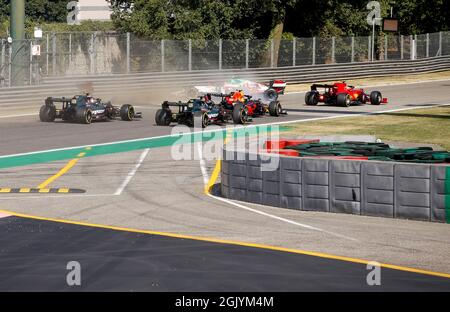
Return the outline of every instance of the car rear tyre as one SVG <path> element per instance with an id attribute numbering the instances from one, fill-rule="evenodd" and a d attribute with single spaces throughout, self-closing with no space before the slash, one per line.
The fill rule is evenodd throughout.
<path id="1" fill-rule="evenodd" d="M 278 99 L 278 95 L 276 91 L 273 89 L 269 89 L 264 92 L 264 93 L 266 100 L 272 102 L 272 101 L 276 101 Z"/>
<path id="2" fill-rule="evenodd" d="M 305 104 L 307 105 L 314 106 L 318 104 L 318 100 L 316 92 L 310 91 L 305 94 Z"/>
<path id="3" fill-rule="evenodd" d="M 276 116 L 276 117 L 280 116 L 282 112 L 282 108 L 280 103 L 278 101 L 274 101 L 269 104 L 269 112 L 270 116 Z"/>
<path id="4" fill-rule="evenodd" d="M 92 111 L 88 108 L 84 108 L 77 111 L 77 121 L 83 124 L 91 124 L 92 122 Z"/>
<path id="5" fill-rule="evenodd" d="M 243 105 L 239 103 L 236 103 L 234 106 L 232 114 L 232 118 L 234 123 L 237 124 L 245 124 L 247 120 L 247 112 Z"/>
<path id="6" fill-rule="evenodd" d="M 382 96 L 380 92 L 378 91 L 372 91 L 370 94 L 370 101 L 372 105 L 380 105 L 382 101 Z"/>
<path id="7" fill-rule="evenodd" d="M 120 116 L 123 121 L 132 121 L 134 117 L 135 113 L 134 108 L 133 106 L 128 104 L 123 104 L 120 110 Z"/>
<path id="8" fill-rule="evenodd" d="M 40 109 L 39 116 L 41 121 L 44 122 L 52 122 L 55 120 L 56 116 L 56 108 L 53 106 L 43 105 Z"/>
<path id="9" fill-rule="evenodd" d="M 158 126 L 169 126 L 171 122 L 171 111 L 167 109 L 158 109 L 155 115 L 155 121 Z"/>
<path id="10" fill-rule="evenodd" d="M 347 107 L 350 106 L 351 100 L 350 95 L 345 93 L 341 93 L 337 95 L 336 104 L 339 106 Z"/>

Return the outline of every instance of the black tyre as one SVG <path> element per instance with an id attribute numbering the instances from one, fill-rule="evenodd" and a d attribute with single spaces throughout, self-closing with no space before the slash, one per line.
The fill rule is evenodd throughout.
<path id="1" fill-rule="evenodd" d="M 132 121 L 134 117 L 135 113 L 134 108 L 133 106 L 128 104 L 123 104 L 120 110 L 120 116 L 123 121 Z"/>
<path id="2" fill-rule="evenodd" d="M 305 93 L 305 104 L 307 105 L 314 106 L 318 104 L 317 92 L 312 91 Z"/>
<path id="3" fill-rule="evenodd" d="M 205 112 L 203 112 L 201 118 L 201 120 L 202 128 L 206 128 L 209 124 L 209 117 L 207 113 Z"/>
<path id="4" fill-rule="evenodd" d="M 92 122 L 92 111 L 88 108 L 82 108 L 78 110 L 76 114 L 76 119 L 79 123 L 86 124 L 91 124 Z"/>
<path id="5" fill-rule="evenodd" d="M 205 128 L 208 126 L 209 122 L 209 118 L 207 113 L 205 112 L 196 112 L 193 116 L 193 126 L 195 127 L 197 127 L 202 126 L 200 127 Z"/>
<path id="6" fill-rule="evenodd" d="M 273 89 L 269 89 L 265 91 L 264 94 L 266 100 L 272 102 L 272 101 L 276 101 L 278 99 L 278 95 L 276 91 Z"/>
<path id="7" fill-rule="evenodd" d="M 370 101 L 372 105 L 380 105 L 382 101 L 382 94 L 378 91 L 372 91 L 370 94 Z"/>
<path id="8" fill-rule="evenodd" d="M 155 121 L 158 126 L 169 126 L 171 122 L 171 111 L 167 109 L 158 109 L 155 115 Z"/>
<path id="9" fill-rule="evenodd" d="M 56 110 L 55 106 L 54 106 L 45 105 L 41 106 L 39 113 L 39 117 L 42 122 L 52 122 L 55 120 L 56 116 Z"/>
<path id="10" fill-rule="evenodd" d="M 235 124 L 245 124 L 247 120 L 247 112 L 243 105 L 239 103 L 236 103 L 234 106 L 232 114 L 232 119 Z"/>
<path id="11" fill-rule="evenodd" d="M 280 102 L 276 101 L 274 101 L 269 104 L 269 112 L 270 116 L 275 116 L 277 117 L 281 115 L 282 113 L 282 108 Z"/>
<path id="12" fill-rule="evenodd" d="M 349 94 L 343 93 L 341 93 L 337 95 L 336 104 L 339 106 L 347 107 L 350 106 L 351 100 L 351 98 Z"/>

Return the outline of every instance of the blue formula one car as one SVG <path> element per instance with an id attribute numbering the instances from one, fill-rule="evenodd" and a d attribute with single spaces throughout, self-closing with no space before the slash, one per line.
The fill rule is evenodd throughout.
<path id="1" fill-rule="evenodd" d="M 40 108 L 39 115 L 41 122 L 52 122 L 59 118 L 65 121 L 85 124 L 89 124 L 93 121 L 105 121 L 115 119 L 119 117 L 124 121 L 130 121 L 136 118 L 141 118 L 143 114 L 135 112 L 133 105 L 125 104 L 120 107 L 114 106 L 109 102 L 104 102 L 98 98 L 94 98 L 88 94 L 86 95 L 77 95 L 71 98 L 59 98 L 49 97 L 45 100 L 45 104 Z M 61 109 L 56 107 L 55 103 L 62 103 Z"/>

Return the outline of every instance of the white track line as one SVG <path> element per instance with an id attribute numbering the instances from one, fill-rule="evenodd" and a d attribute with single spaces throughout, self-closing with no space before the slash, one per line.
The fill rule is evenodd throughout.
<path id="1" fill-rule="evenodd" d="M 353 241 L 358 241 L 357 239 L 336 233 L 326 230 L 294 221 L 281 217 L 274 215 L 255 209 L 249 207 L 232 201 L 227 199 L 215 196 L 207 192 L 208 196 L 219 201 L 229 204 L 242 209 L 255 213 L 293 225 L 312 230 L 328 234 L 337 237 Z M 205 187 L 208 185 L 209 177 L 207 173 L 206 164 L 203 158 L 202 147 L 201 143 L 197 143 L 198 153 L 200 161 L 199 161 Z"/>
<path id="2" fill-rule="evenodd" d="M 117 196 L 122 194 L 122 193 L 129 183 L 136 173 L 139 168 L 142 164 L 149 152 L 149 149 L 145 149 L 141 154 L 135 166 L 128 174 L 125 179 L 119 187 L 114 194 L 115 195 Z"/>
<path id="3" fill-rule="evenodd" d="M 206 167 L 206 163 L 203 157 L 203 147 L 202 143 L 197 143 L 197 147 L 199 158 L 200 163 L 200 167 L 202 174 L 204 185 L 207 186 L 209 181 L 209 178 Z"/>
<path id="4" fill-rule="evenodd" d="M 215 199 L 242 209 L 262 215 L 267 217 L 281 221 L 287 223 L 298 226 L 308 229 L 324 233 L 341 238 L 353 241 L 358 241 L 357 239 L 343 235 L 333 232 L 312 226 L 294 221 L 281 217 L 264 212 L 235 202 L 228 199 L 216 196 L 208 193 L 208 196 Z"/>

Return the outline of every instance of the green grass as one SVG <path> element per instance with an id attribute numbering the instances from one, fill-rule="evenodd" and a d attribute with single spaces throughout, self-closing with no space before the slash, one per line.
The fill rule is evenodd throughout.
<path id="1" fill-rule="evenodd" d="M 433 108 L 410 110 L 376 115 L 352 117 L 320 121 L 313 121 L 294 124 L 290 126 L 288 133 L 299 135 L 315 135 L 356 134 L 373 135 L 382 140 L 389 141 L 398 141 L 416 143 L 433 144 L 437 144 L 441 146 L 446 150 L 450 150 L 450 106 Z"/>

